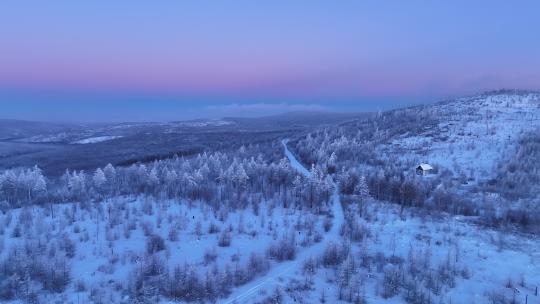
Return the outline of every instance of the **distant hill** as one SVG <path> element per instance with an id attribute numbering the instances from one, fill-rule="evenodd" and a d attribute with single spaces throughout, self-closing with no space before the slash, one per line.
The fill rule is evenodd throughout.
<path id="1" fill-rule="evenodd" d="M 9 120 L 0 120 L 0 168 L 39 165 L 46 173 L 55 175 L 63 173 L 66 168 L 90 170 L 107 164 L 124 165 L 140 161 L 148 161 L 171 157 L 175 155 L 188 156 L 207 151 L 236 148 L 242 145 L 271 142 L 286 136 L 298 135 L 314 128 L 364 117 L 371 114 L 357 113 L 349 114 L 318 112 L 295 112 L 265 117 L 253 118 L 200 119 L 185 121 L 132 123 L 88 124 L 83 125 Z"/>
<path id="2" fill-rule="evenodd" d="M 374 115 L 368 112 L 350 113 L 329 112 L 319 111 L 296 111 L 281 114 L 254 118 L 240 118 L 236 117 L 224 118 L 224 120 L 233 121 L 243 126 L 247 126 L 257 128 L 308 128 L 317 127 L 334 124 L 350 120 L 361 119 Z"/>
<path id="3" fill-rule="evenodd" d="M 81 130 L 82 126 L 64 123 L 56 123 L 42 122 L 18 120 L 6 119 L 0 119 L 0 140 L 13 140 L 25 138 L 38 135 L 53 134 L 68 131 Z"/>

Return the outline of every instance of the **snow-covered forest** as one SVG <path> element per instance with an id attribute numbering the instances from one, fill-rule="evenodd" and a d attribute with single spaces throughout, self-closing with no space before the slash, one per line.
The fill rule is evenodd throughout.
<path id="1" fill-rule="evenodd" d="M 61 176 L 47 175 L 38 167 L 16 167 L 0 171 L 0 303 L 427 303 L 539 303 L 540 254 L 538 196 L 540 149 L 540 94 L 504 91 L 453 100 L 426 106 L 392 110 L 369 117 L 299 132 L 292 138 L 244 145 L 236 149 L 211 149 L 192 157 L 173 157 L 124 165 L 108 165 L 88 171 L 67 169 Z M 419 163 L 430 163 L 435 169 L 425 176 L 414 171 Z"/>
<path id="2" fill-rule="evenodd" d="M 374 199 L 393 202 L 403 206 L 412 206 L 432 210 L 443 211 L 456 215 L 475 216 L 480 224 L 494 227 L 511 226 L 520 230 L 537 232 L 540 219 L 540 210 L 536 207 L 539 197 L 538 183 L 540 179 L 538 145 L 540 130 L 540 93 L 501 91 L 443 102 L 434 105 L 414 107 L 379 113 L 376 118 L 343 124 L 335 128 L 326 128 L 309 134 L 297 140 L 295 149 L 303 162 L 316 164 L 330 172 L 335 172 L 342 184 L 341 191 L 348 196 L 364 186 L 360 181 L 365 180 Z M 419 163 L 430 163 L 435 167 L 434 174 L 426 178 L 417 175 L 414 169 Z"/>
<path id="3" fill-rule="evenodd" d="M 46 299 L 57 299 L 53 294 L 62 294 L 62 301 L 85 299 L 98 302 L 143 301 L 162 298 L 190 301 L 211 300 L 227 296 L 232 288 L 242 285 L 270 269 L 270 261 L 294 260 L 297 247 L 307 247 L 318 242 L 331 223 L 327 209 L 331 188 L 327 175 L 314 165 L 307 177 L 290 168 L 288 160 L 269 161 L 256 151 L 261 147 L 242 147 L 235 153 L 205 153 L 191 159 L 179 158 L 116 168 L 110 164 L 93 172 L 69 171 L 57 179 L 46 179 L 38 167 L 6 170 L 0 174 L 2 202 L 0 253 L 1 263 L 0 299 L 37 301 L 44 295 Z"/>

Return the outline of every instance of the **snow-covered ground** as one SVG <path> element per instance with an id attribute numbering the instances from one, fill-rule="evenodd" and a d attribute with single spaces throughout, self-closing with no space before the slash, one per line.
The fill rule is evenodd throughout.
<path id="1" fill-rule="evenodd" d="M 164 239 L 165 249 L 159 254 L 165 261 L 166 267 L 187 264 L 194 266 L 201 274 L 215 265 L 221 269 L 227 264 L 232 267 L 236 263 L 245 264 L 252 252 L 264 256 L 269 244 L 290 230 L 297 233 L 298 247 L 309 246 L 313 241 L 308 230 L 313 224 L 315 231 L 323 231 L 322 224 L 318 217 L 308 212 L 277 207 L 270 208 L 268 203 L 261 205 L 257 216 L 252 209 L 231 213 L 225 211 L 216 213 L 202 203 L 151 200 L 143 198 L 119 198 L 111 201 L 103 202 L 99 214 L 93 209 L 89 211 L 70 203 L 50 206 L 8 210 L 6 214 L 0 216 L 0 223 L 3 228 L 0 235 L 0 259 L 25 246 L 44 246 L 43 253 L 63 247 L 66 239 L 73 244 L 74 255 L 68 262 L 71 267 L 71 283 L 63 294 L 49 294 L 48 299 L 76 303 L 81 300 L 88 301 L 91 290 L 99 290 L 113 302 L 120 302 L 121 294 L 109 286 L 116 285 L 125 288 L 131 274 L 146 257 L 148 235 L 159 235 Z M 219 247 L 219 239 L 223 231 L 231 231 L 231 245 Z M 270 273 L 279 273 L 290 264 L 284 264 L 272 269 Z M 79 281 L 86 287 L 84 291 L 75 290 Z M 211 261 L 205 260 L 209 256 Z"/>
<path id="2" fill-rule="evenodd" d="M 399 287 L 400 291 L 396 296 L 384 297 L 385 272 L 396 271 L 408 276 L 416 273 L 418 287 L 426 283 L 425 274 L 433 276 L 433 286 L 437 291 L 429 292 L 430 303 L 509 303 L 515 297 L 516 303 L 525 303 L 526 297 L 529 304 L 540 303 L 540 295 L 535 297 L 535 288 L 540 286 L 540 239 L 526 235 L 507 234 L 503 232 L 480 228 L 467 222 L 463 217 L 438 218 L 413 216 L 408 211 L 401 215 L 398 206 L 379 202 L 371 202 L 364 213 L 364 217 L 355 216 L 355 221 L 369 230 L 364 240 L 351 243 L 350 255 L 355 263 L 361 265 L 356 272 L 350 274 L 353 292 L 369 303 L 415 303 L 406 300 L 405 296 L 409 291 L 406 286 Z M 319 266 L 312 278 L 307 281 L 305 274 L 299 273 L 281 282 L 281 293 L 285 303 L 319 303 L 323 294 L 328 303 L 348 303 L 338 300 L 338 283 L 345 269 L 343 265 L 335 268 Z M 350 210 L 356 210 L 354 206 Z"/>
<path id="3" fill-rule="evenodd" d="M 72 142 L 72 144 L 92 144 L 107 141 L 123 137 L 121 136 L 99 136 L 95 137 L 92 137 L 79 140 Z"/>

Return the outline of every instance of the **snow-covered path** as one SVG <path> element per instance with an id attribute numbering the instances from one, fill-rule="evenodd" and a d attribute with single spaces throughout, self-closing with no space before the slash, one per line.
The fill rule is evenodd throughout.
<path id="1" fill-rule="evenodd" d="M 293 168 L 301 173 L 306 177 L 310 175 L 310 174 L 309 170 L 304 167 L 295 157 L 290 151 L 287 146 L 288 139 L 284 139 L 283 141 L 282 139 L 282 143 L 286 157 L 288 158 L 290 163 Z"/>
<path id="2" fill-rule="evenodd" d="M 249 303 L 257 294 L 260 290 L 265 289 L 270 292 L 278 286 L 282 285 L 281 281 L 289 275 L 294 274 L 296 270 L 301 269 L 303 262 L 310 257 L 316 258 L 321 255 L 328 244 L 333 241 L 337 243 L 340 237 L 339 230 L 344 220 L 344 216 L 339 196 L 338 189 L 334 183 L 334 189 L 332 197 L 332 208 L 334 216 L 333 224 L 331 229 L 324 237 L 322 241 L 299 252 L 294 261 L 289 261 L 278 264 L 263 276 L 234 290 L 229 297 L 217 302 L 230 304 L 235 303 L 239 304 L 244 303 Z M 289 160 L 292 167 L 304 175 L 309 176 L 310 172 L 304 167 L 300 163 L 287 148 L 287 140 L 283 140 L 282 143 L 284 147 L 285 154 Z"/>

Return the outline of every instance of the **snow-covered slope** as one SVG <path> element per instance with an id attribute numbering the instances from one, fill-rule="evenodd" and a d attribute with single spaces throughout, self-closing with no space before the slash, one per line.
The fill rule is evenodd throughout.
<path id="1" fill-rule="evenodd" d="M 326 164 L 334 152 L 337 162 L 348 168 L 362 164 L 378 170 L 388 170 L 390 166 L 399 166 L 402 173 L 413 173 L 417 164 L 426 163 L 432 165 L 440 172 L 448 171 L 456 178 L 472 181 L 486 181 L 495 177 L 500 164 L 516 153 L 519 140 L 526 134 L 540 130 L 540 93 L 532 92 L 500 91 L 445 101 L 433 104 L 394 110 L 380 113 L 374 118 L 345 123 L 332 128 L 321 129 L 292 144 L 300 158 L 306 163 Z"/>
<path id="2" fill-rule="evenodd" d="M 502 92 L 462 98 L 425 107 L 419 112 L 419 116 L 428 119 L 435 119 L 436 123 L 427 127 L 419 134 L 406 133 L 391 140 L 388 145 L 380 145 L 380 152 L 392 152 L 399 150 L 403 157 L 415 158 L 419 161 L 437 165 L 474 179 L 479 178 L 484 179 L 493 177 L 499 162 L 510 153 L 514 153 L 519 139 L 525 133 L 537 130 L 540 126 L 540 93 L 516 93 Z"/>

